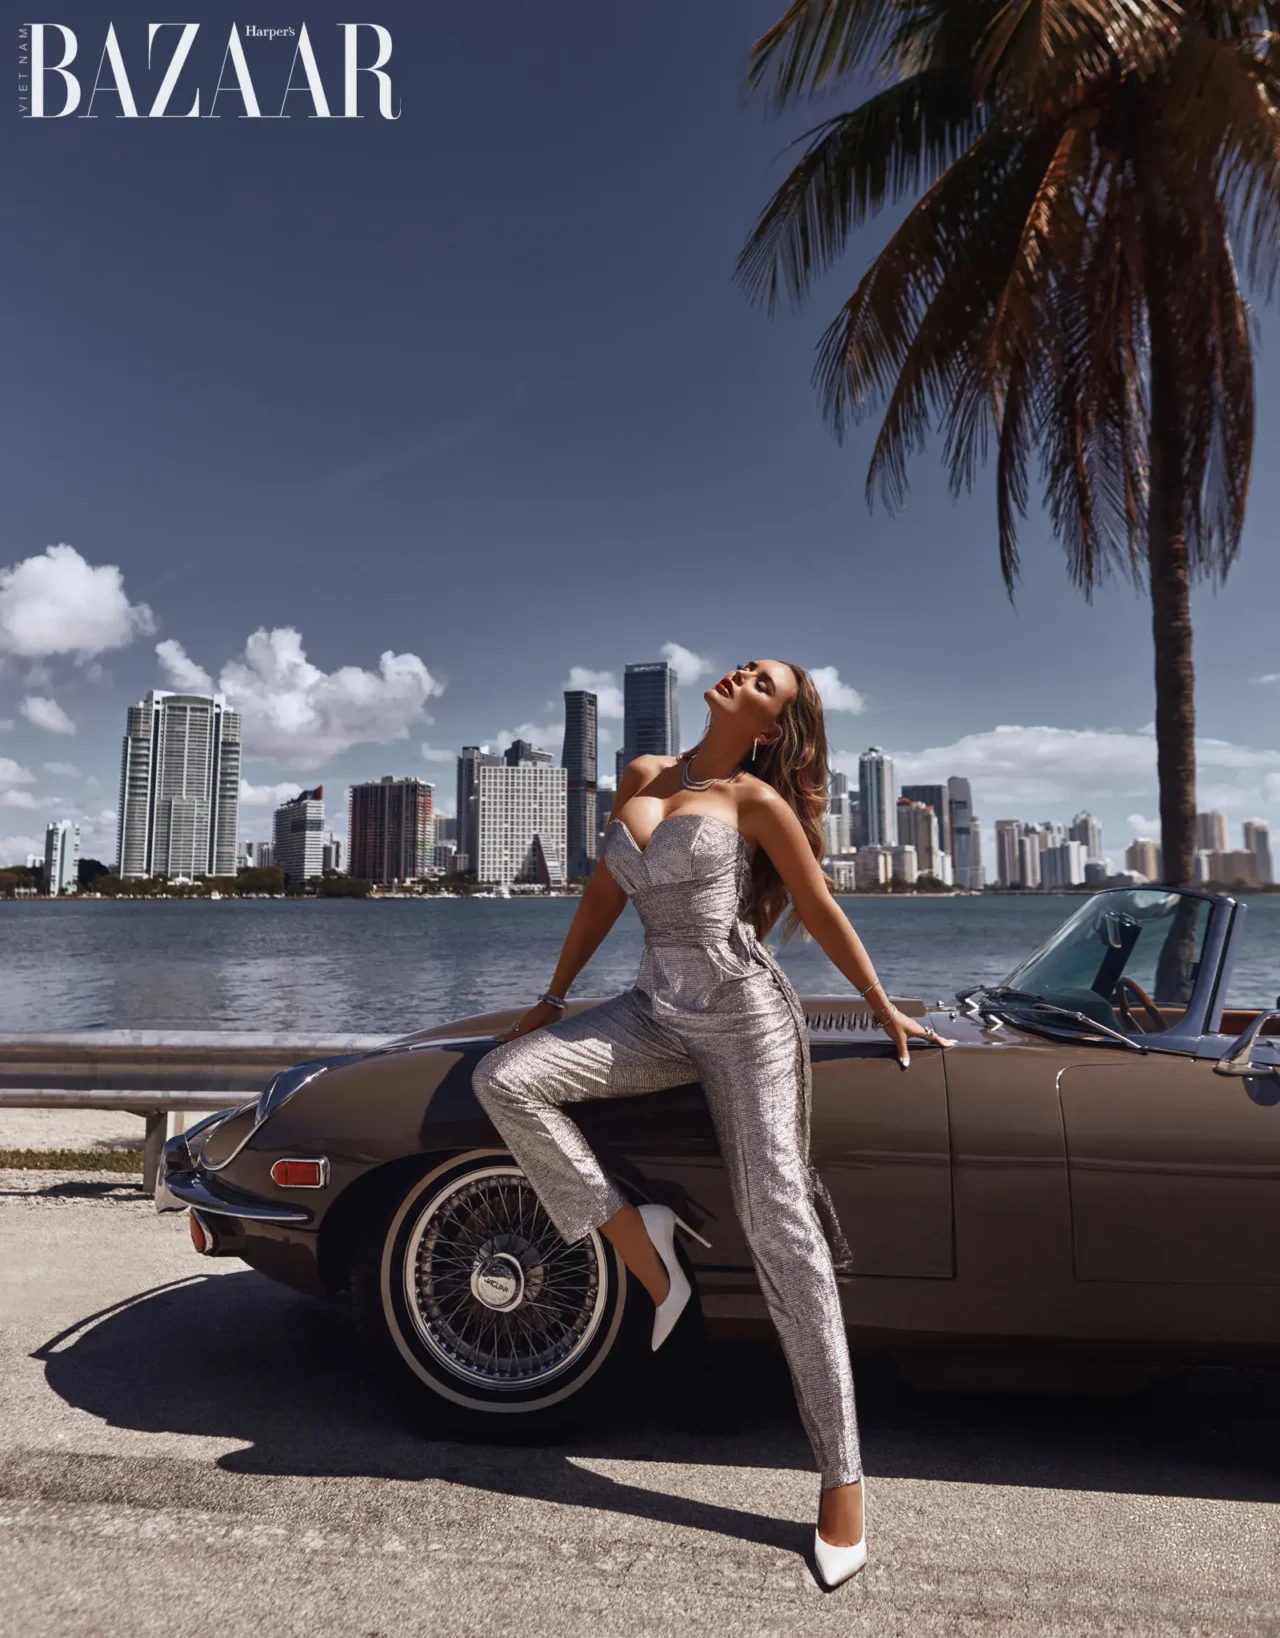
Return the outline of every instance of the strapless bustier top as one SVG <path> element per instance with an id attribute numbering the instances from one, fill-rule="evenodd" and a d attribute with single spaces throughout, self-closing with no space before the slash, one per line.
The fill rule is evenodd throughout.
<path id="1" fill-rule="evenodd" d="M 604 856 L 606 865 L 634 905 L 644 930 L 645 946 L 638 983 L 641 988 L 685 1007 L 704 1008 L 724 981 L 745 979 L 765 966 L 753 925 L 744 917 L 751 872 L 751 846 L 735 827 L 706 815 L 681 812 L 662 819 L 642 850 L 624 822 L 616 818 L 607 827 Z"/>

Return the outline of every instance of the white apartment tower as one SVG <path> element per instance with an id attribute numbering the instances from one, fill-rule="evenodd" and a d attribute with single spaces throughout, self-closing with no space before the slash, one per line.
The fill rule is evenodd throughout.
<path id="1" fill-rule="evenodd" d="M 46 830 L 44 868 L 47 893 L 53 896 L 76 891 L 78 886 L 78 867 L 80 840 L 80 827 L 68 820 L 50 822 Z"/>
<path id="2" fill-rule="evenodd" d="M 1086 860 L 1100 861 L 1103 857 L 1101 825 L 1096 816 L 1086 810 L 1075 814 L 1067 833 L 1068 839 L 1083 844 Z"/>
<path id="3" fill-rule="evenodd" d="M 1274 879 L 1268 824 L 1263 820 L 1255 819 L 1243 821 L 1243 837 L 1245 850 L 1253 853 L 1257 861 L 1257 873 L 1259 885 L 1273 885 Z"/>
<path id="4" fill-rule="evenodd" d="M 301 884 L 323 874 L 325 845 L 323 787 L 319 786 L 311 790 L 304 790 L 296 797 L 277 807 L 274 815 L 272 855 L 273 863 L 283 869 L 286 882 Z"/>
<path id="5" fill-rule="evenodd" d="M 122 753 L 116 873 L 125 878 L 231 876 L 235 874 L 241 754 L 240 715 L 226 707 L 223 697 L 152 690 L 141 704 L 129 708 Z"/>
<path id="6" fill-rule="evenodd" d="M 871 747 L 859 757 L 859 792 L 862 834 L 865 845 L 893 846 L 897 842 L 896 797 L 893 761 L 880 747 Z"/>
<path id="7" fill-rule="evenodd" d="M 478 842 L 477 881 L 489 883 L 538 882 L 552 887 L 565 885 L 567 868 L 567 769 L 542 763 L 525 762 L 515 766 L 480 765 L 478 769 Z"/>

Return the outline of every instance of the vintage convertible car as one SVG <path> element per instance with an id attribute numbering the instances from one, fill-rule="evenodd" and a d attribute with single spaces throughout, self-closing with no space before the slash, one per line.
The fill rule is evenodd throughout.
<path id="1" fill-rule="evenodd" d="M 813 1066 L 813 1151 L 839 1211 L 856 1263 L 841 1288 L 853 1346 L 887 1352 L 922 1382 L 941 1366 L 1014 1358 L 1019 1382 L 1087 1353 L 1130 1363 L 1280 1360 L 1280 1012 L 1225 1010 L 1224 996 L 1247 907 L 1225 895 L 1128 888 L 1094 894 L 1001 985 L 971 990 L 929 1016 L 957 1046 L 916 1051 L 904 1076 L 857 994 L 804 997 Z M 365 1338 L 382 1361 L 460 1436 L 548 1435 L 602 1406 L 646 1359 L 651 1305 L 599 1234 L 566 1246 L 472 1096 L 471 1072 L 516 1013 L 488 1014 L 407 1037 L 387 1048 L 301 1064 L 275 1076 L 258 1099 L 203 1121 L 166 1145 L 161 1185 L 190 1208 L 192 1239 L 202 1255 L 231 1255 L 304 1292 L 353 1298 Z M 699 1233 L 686 1249 L 707 1336 L 769 1327 L 698 1086 L 663 1093 L 577 1106 L 585 1131 L 633 1198 L 666 1201 Z"/>

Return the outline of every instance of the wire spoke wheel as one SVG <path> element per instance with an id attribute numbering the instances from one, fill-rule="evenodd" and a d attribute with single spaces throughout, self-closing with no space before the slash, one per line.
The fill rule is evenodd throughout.
<path id="1" fill-rule="evenodd" d="M 404 1296 L 409 1317 L 423 1346 L 451 1375 L 480 1390 L 527 1390 L 551 1381 L 572 1368 L 592 1345 L 606 1307 L 607 1275 L 604 1245 L 595 1230 L 574 1245 L 566 1245 L 518 1166 L 496 1163 L 467 1172 L 432 1194 L 412 1225 L 403 1260 Z"/>

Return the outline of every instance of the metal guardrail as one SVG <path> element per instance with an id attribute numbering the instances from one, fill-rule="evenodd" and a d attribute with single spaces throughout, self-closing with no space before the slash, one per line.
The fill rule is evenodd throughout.
<path id="1" fill-rule="evenodd" d="M 167 1032 L 114 1030 L 53 1034 L 0 1033 L 0 1108 L 111 1110 L 145 1116 L 144 1187 L 154 1192 L 170 1112 L 209 1112 L 242 1104 L 262 1090 L 275 1072 L 308 1059 L 375 1049 L 389 1044 L 399 1036 L 347 1035 L 324 1039 L 249 1033 Z"/>

